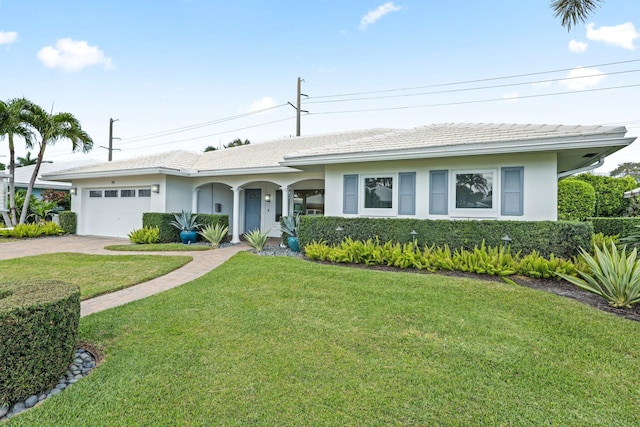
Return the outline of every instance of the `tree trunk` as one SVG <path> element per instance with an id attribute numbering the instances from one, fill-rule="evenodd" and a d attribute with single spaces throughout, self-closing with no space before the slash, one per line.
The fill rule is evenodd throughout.
<path id="1" fill-rule="evenodd" d="M 44 139 L 41 143 L 40 148 L 34 170 L 32 176 L 31 176 L 24 203 L 20 217 L 20 225 L 25 223 L 31 196 L 33 192 L 33 188 L 35 184 L 36 179 L 38 175 L 41 164 L 43 160 L 44 154 L 46 147 L 46 142 Z"/>
<path id="2" fill-rule="evenodd" d="M 9 164 L 9 171 L 10 175 L 9 180 L 9 211 L 10 223 L 6 226 L 14 226 L 17 224 L 17 220 L 15 198 L 15 150 L 13 138 L 13 134 L 10 133 L 8 138 L 9 142 L 10 159 Z"/>

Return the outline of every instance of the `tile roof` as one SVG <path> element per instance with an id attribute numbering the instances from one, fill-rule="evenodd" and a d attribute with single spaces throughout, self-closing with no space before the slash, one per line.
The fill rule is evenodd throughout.
<path id="1" fill-rule="evenodd" d="M 246 173 L 275 172 L 287 170 L 288 165 L 313 164 L 314 159 L 320 164 L 324 159 L 338 158 L 340 162 L 350 161 L 348 157 L 384 155 L 388 153 L 409 156 L 419 152 L 426 157 L 437 149 L 443 155 L 448 155 L 449 151 L 470 149 L 481 150 L 485 147 L 494 147 L 497 151 L 511 143 L 546 143 L 548 149 L 560 149 L 563 144 L 610 138 L 619 149 L 634 139 L 622 139 L 626 131 L 625 127 L 498 124 L 466 124 L 444 123 L 408 129 L 374 129 L 286 138 L 204 153 L 181 150 L 172 151 L 99 164 L 51 174 L 52 178 L 65 179 L 81 176 L 105 176 L 111 173 L 122 174 L 134 170 L 138 173 L 162 170 L 166 172 L 206 175 Z"/>
<path id="2" fill-rule="evenodd" d="M 564 138 L 584 138 L 619 132 L 623 135 L 627 130 L 623 127 L 544 125 L 492 124 L 466 124 L 446 123 L 407 129 L 398 129 L 336 144 L 311 148 L 286 155 L 284 160 L 293 160 L 306 157 L 340 155 L 345 155 L 359 153 L 370 153 L 421 148 L 425 149 L 441 147 L 481 145 L 488 143 L 505 143 L 511 141 L 526 141 L 552 139 L 557 140 Z"/>
<path id="3" fill-rule="evenodd" d="M 344 143 L 351 140 L 364 138 L 390 131 L 390 129 L 372 129 L 355 131 L 308 136 L 294 137 L 269 141 L 263 143 L 253 144 L 204 153 L 194 165 L 194 169 L 200 171 L 249 169 L 254 168 L 266 168 L 281 167 L 280 163 L 287 154 L 307 150 L 319 149 L 325 146 Z"/>

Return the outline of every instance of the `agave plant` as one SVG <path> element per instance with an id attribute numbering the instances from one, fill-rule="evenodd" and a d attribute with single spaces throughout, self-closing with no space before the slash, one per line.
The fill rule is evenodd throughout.
<path id="1" fill-rule="evenodd" d="M 262 232 L 258 228 L 243 234 L 243 236 L 246 240 L 248 245 L 252 248 L 259 252 L 263 249 L 267 241 L 268 237 L 268 231 Z"/>
<path id="2" fill-rule="evenodd" d="M 627 255 L 625 245 L 620 251 L 613 242 L 609 248 L 605 246 L 601 249 L 595 246 L 595 258 L 581 248 L 581 255 L 591 271 L 591 274 L 577 270 L 581 278 L 561 273 L 557 273 L 557 275 L 581 288 L 604 298 L 614 307 L 629 307 L 640 302 L 640 261 L 637 256 L 637 252 L 635 248 Z"/>
<path id="3" fill-rule="evenodd" d="M 286 216 L 282 218 L 281 224 L 281 228 L 282 232 L 289 236 L 293 237 L 297 237 L 300 220 L 299 214 L 294 216 Z"/>
<path id="4" fill-rule="evenodd" d="M 191 211 L 186 211 L 182 210 L 180 214 L 174 214 L 175 220 L 170 223 L 172 225 L 182 231 L 192 231 L 196 230 L 201 226 L 197 222 L 197 215 L 193 215 Z"/>
<path id="5" fill-rule="evenodd" d="M 223 225 L 219 223 L 214 224 L 209 224 L 198 233 L 211 243 L 212 247 L 218 247 L 220 243 L 227 235 L 228 231 L 228 227 Z"/>

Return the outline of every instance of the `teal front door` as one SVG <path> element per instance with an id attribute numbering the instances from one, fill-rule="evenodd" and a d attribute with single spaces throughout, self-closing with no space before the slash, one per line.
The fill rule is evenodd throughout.
<path id="1" fill-rule="evenodd" d="M 245 233 L 256 229 L 260 230 L 261 226 L 261 189 L 245 189 Z"/>

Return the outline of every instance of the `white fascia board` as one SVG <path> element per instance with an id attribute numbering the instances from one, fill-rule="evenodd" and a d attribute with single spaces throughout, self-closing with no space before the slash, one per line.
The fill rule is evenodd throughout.
<path id="1" fill-rule="evenodd" d="M 284 160 L 280 165 L 287 166 L 295 166 L 377 161 L 394 160 L 402 160 L 420 158 L 435 158 L 469 156 L 534 152 L 555 151 L 577 149 L 611 147 L 624 147 L 632 143 L 637 138 L 633 137 L 625 138 L 574 138 L 570 140 L 551 139 L 547 140 L 521 140 L 505 142 L 499 142 L 476 144 L 466 144 L 446 145 L 435 147 L 425 147 L 384 151 L 379 151 L 298 157 Z"/>
<path id="2" fill-rule="evenodd" d="M 44 175 L 42 177 L 48 180 L 63 181 L 70 181 L 80 179 L 103 178 L 130 176 L 159 175 L 159 174 L 188 177 L 193 175 L 190 171 L 168 168 L 147 168 L 143 169 L 136 169 L 114 170 L 109 171 L 83 172 L 60 174 L 55 174 L 55 173 Z"/>
<path id="3" fill-rule="evenodd" d="M 289 167 L 261 167 L 257 168 L 240 168 L 217 170 L 199 170 L 191 176 L 223 176 L 246 175 L 266 174 L 281 173 L 289 173 L 300 172 L 300 170 Z"/>

